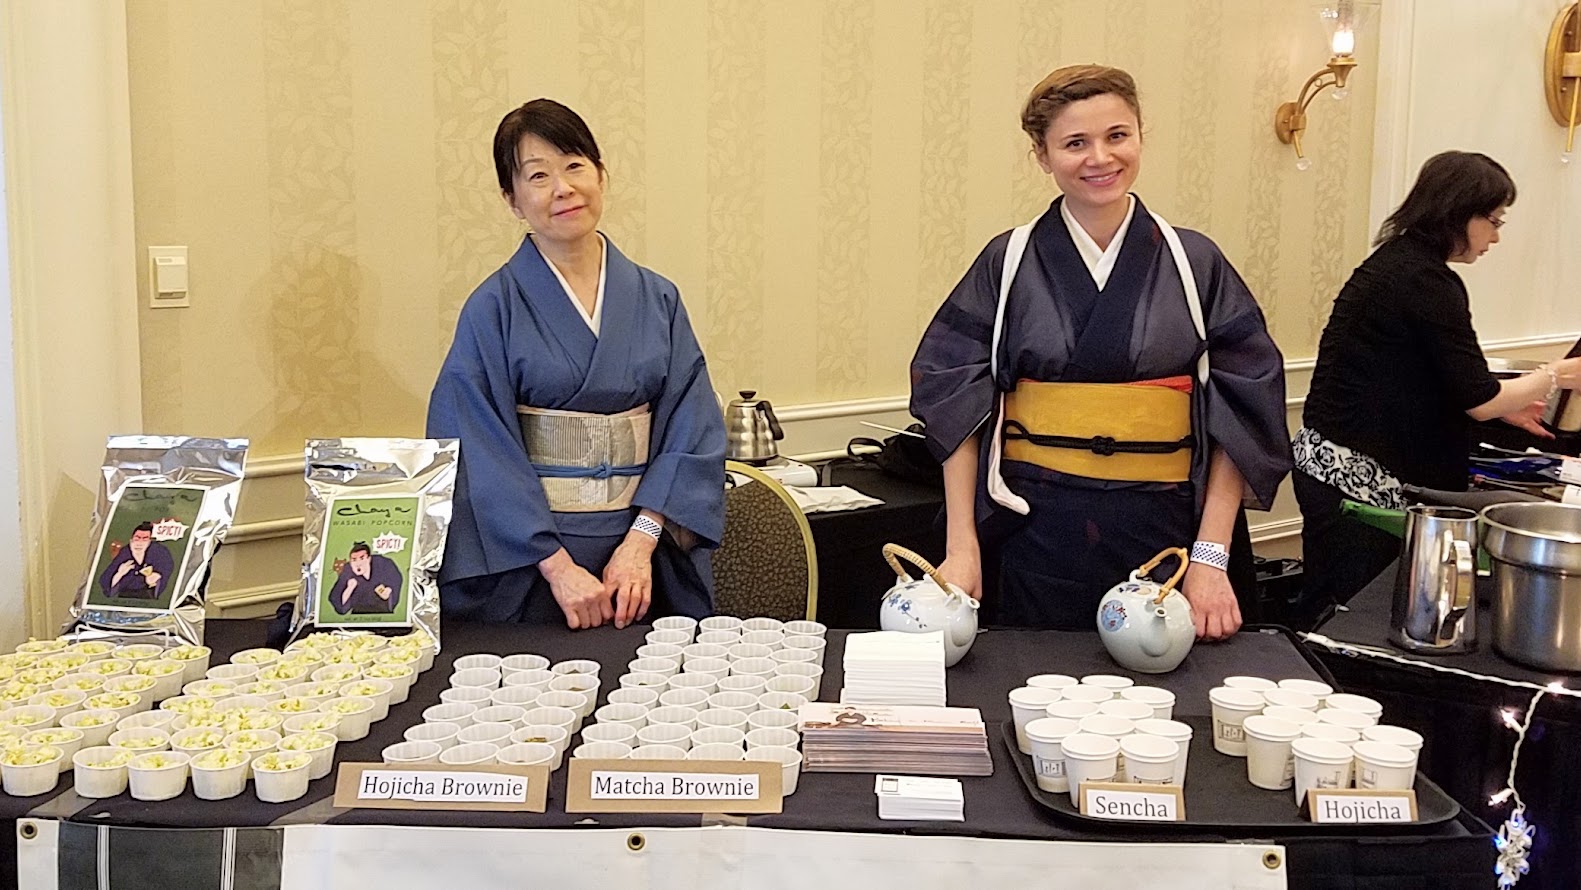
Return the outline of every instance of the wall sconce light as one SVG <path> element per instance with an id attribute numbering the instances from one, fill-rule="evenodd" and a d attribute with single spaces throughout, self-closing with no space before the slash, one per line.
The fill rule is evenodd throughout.
<path id="1" fill-rule="evenodd" d="M 1331 57 L 1327 65 L 1306 80 L 1296 100 L 1281 104 L 1276 111 L 1274 123 L 1276 134 L 1282 143 L 1293 145 L 1296 153 L 1298 170 L 1307 170 L 1311 163 L 1302 150 L 1301 137 L 1305 128 L 1308 106 L 1323 89 L 1335 87 L 1335 99 L 1345 98 L 1347 80 L 1357 63 L 1354 55 L 1357 43 L 1357 33 L 1364 25 L 1372 10 L 1370 5 L 1349 0 L 1338 0 L 1320 8 L 1318 13 L 1328 35 Z"/>
<path id="2" fill-rule="evenodd" d="M 1544 57 L 1544 83 L 1549 110 L 1559 125 L 1567 128 L 1566 145 L 1560 161 L 1568 165 L 1572 156 L 1575 131 L 1578 120 L 1578 99 L 1581 95 L 1581 3 L 1572 2 L 1563 7 L 1556 17 L 1549 35 Z"/>

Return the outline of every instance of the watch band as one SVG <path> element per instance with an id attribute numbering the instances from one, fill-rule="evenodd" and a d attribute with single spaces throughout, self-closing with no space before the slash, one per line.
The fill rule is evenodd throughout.
<path id="1" fill-rule="evenodd" d="M 657 541 L 661 539 L 663 528 L 661 523 L 645 515 L 639 514 L 632 523 L 631 529 L 649 536 Z"/>
<path id="2" fill-rule="evenodd" d="M 1214 542 L 1198 541 L 1193 544 L 1190 553 L 1190 562 L 1199 563 L 1227 572 L 1229 565 L 1229 552 L 1225 546 Z"/>

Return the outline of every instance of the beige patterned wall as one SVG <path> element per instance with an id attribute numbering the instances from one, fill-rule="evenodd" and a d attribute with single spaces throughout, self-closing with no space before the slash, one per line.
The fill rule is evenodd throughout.
<path id="1" fill-rule="evenodd" d="M 500 115 L 530 97 L 552 95 L 584 113 L 602 143 L 611 177 L 604 228 L 625 252 L 679 283 L 721 391 L 753 387 L 783 404 L 904 395 L 907 363 L 922 326 L 986 240 L 1044 207 L 1053 190 L 1030 157 L 1016 117 L 1026 90 L 1055 65 L 1101 60 L 1129 67 L 1142 86 L 1147 150 L 1138 192 L 1171 221 L 1208 231 L 1254 287 L 1289 358 L 1311 356 L 1331 295 L 1365 251 L 1375 66 L 1369 40 L 1348 100 L 1315 103 L 1308 142 L 1318 164 L 1303 174 L 1271 133 L 1271 113 L 1323 59 L 1320 35 L 1306 0 L 948 0 L 566 0 L 557 3 L 510 0 L 127 0 L 137 245 L 188 244 L 191 254 L 192 309 L 140 311 L 144 413 L 149 430 L 251 436 L 257 455 L 296 453 L 306 435 L 421 433 L 428 391 L 466 294 L 509 255 L 523 232 L 498 197 L 488 143 Z"/>

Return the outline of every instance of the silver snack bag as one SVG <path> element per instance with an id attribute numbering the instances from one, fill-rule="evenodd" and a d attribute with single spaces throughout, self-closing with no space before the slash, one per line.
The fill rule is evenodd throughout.
<path id="1" fill-rule="evenodd" d="M 79 639 L 102 637 L 159 636 L 166 645 L 202 643 L 205 591 L 211 562 L 233 521 L 242 484 L 248 440 L 138 435 L 109 437 L 91 525 L 87 568 L 72 609 L 67 635 Z"/>
<path id="2" fill-rule="evenodd" d="M 306 445 L 306 513 L 304 527 L 303 582 L 292 630 L 293 639 L 308 629 L 423 630 L 439 643 L 440 605 L 437 575 L 443 559 L 460 447 L 457 439 L 340 438 L 309 440 Z"/>

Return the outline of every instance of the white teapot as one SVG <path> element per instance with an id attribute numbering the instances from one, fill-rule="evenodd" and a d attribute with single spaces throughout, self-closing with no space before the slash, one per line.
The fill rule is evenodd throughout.
<path id="1" fill-rule="evenodd" d="M 1181 548 L 1171 548 L 1163 551 L 1131 573 L 1129 579 L 1111 588 L 1102 599 L 1097 614 L 1097 626 L 1100 638 L 1113 659 L 1125 668 L 1142 673 L 1164 673 L 1174 670 L 1187 656 L 1196 637 L 1190 602 L 1175 587 L 1185 573 L 1189 563 L 1188 552 Z M 1180 566 L 1167 583 L 1161 585 L 1147 577 L 1148 572 L 1170 555 L 1179 557 Z"/>
<path id="2" fill-rule="evenodd" d="M 922 633 L 943 631 L 946 668 L 955 665 L 970 649 L 978 629 L 977 611 L 980 604 L 955 586 L 939 578 L 937 569 L 917 554 L 901 546 L 890 543 L 882 547 L 884 557 L 897 574 L 897 582 L 882 598 L 879 621 L 883 630 Z M 925 578 L 913 579 L 896 557 L 904 558 L 924 572 Z"/>

